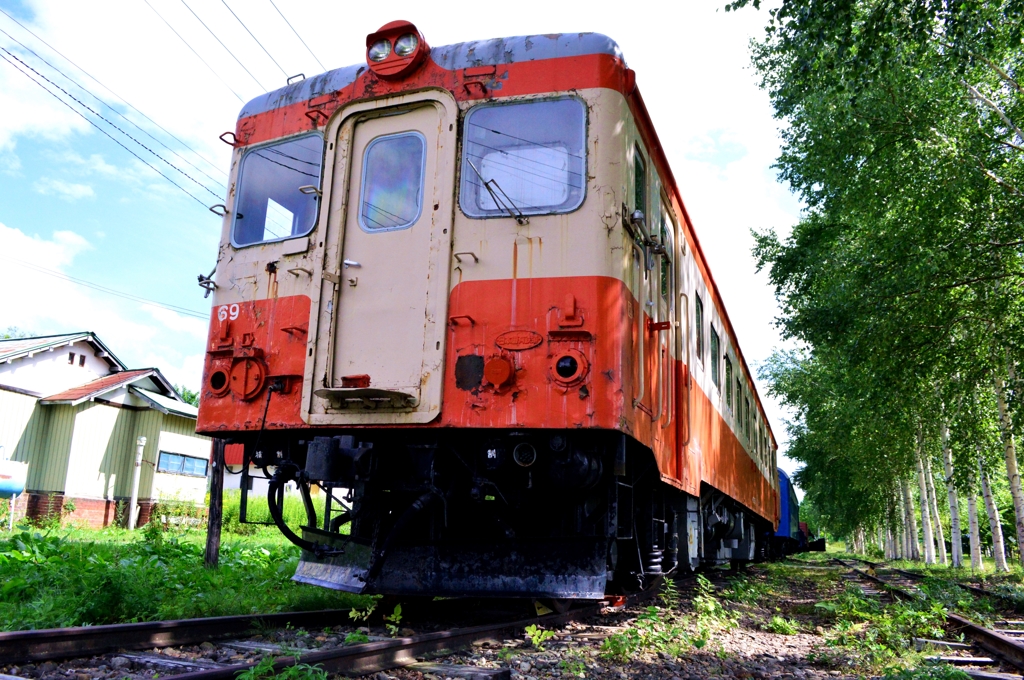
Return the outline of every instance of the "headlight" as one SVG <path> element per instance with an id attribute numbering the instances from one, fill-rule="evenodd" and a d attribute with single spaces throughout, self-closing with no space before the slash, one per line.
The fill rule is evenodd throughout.
<path id="1" fill-rule="evenodd" d="M 388 57 L 391 51 L 391 45 L 389 41 L 384 39 L 375 42 L 371 45 L 368 51 L 368 57 L 371 61 L 378 62 L 382 61 Z"/>
<path id="2" fill-rule="evenodd" d="M 407 57 L 411 55 L 416 51 L 419 42 L 418 38 L 415 34 L 409 33 L 403 35 L 396 40 L 394 48 L 397 55 L 401 57 Z"/>

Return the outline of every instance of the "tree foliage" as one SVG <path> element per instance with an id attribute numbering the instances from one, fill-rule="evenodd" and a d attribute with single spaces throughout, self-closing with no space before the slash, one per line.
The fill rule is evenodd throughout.
<path id="1" fill-rule="evenodd" d="M 1001 455 L 992 380 L 1013 377 L 1024 352 L 1021 330 L 1024 274 L 1024 94 L 1020 73 L 1024 62 L 1024 1 L 785 0 L 769 14 L 764 38 L 753 45 L 753 61 L 784 130 L 777 170 L 807 206 L 801 220 L 785 238 L 774 231 L 755 234 L 758 265 L 767 270 L 783 311 L 778 325 L 801 350 L 777 354 L 761 369 L 775 393 L 798 414 L 790 425 L 791 456 L 805 463 L 797 478 L 830 530 L 845 531 L 883 521 L 892 510 L 896 481 L 912 474 L 917 447 L 926 455 L 939 455 L 939 423 L 948 423 L 957 464 L 956 485 L 967 486 L 978 452 L 990 457 Z M 1010 408 L 1021 418 L 1016 382 L 1009 381 Z M 737 0 L 726 9 L 760 5 L 759 0 Z"/>

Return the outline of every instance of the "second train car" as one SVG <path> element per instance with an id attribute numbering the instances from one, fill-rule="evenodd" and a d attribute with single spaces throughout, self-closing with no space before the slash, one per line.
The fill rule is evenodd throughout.
<path id="1" fill-rule="evenodd" d="M 579 33 L 500 38 L 432 48 L 414 24 L 397 20 L 366 36 L 366 62 L 334 70 L 259 97 L 243 107 L 234 131 L 223 136 L 234 152 L 215 275 L 201 282 L 214 293 L 198 430 L 243 445 L 245 461 L 268 476 L 270 513 L 284 534 L 303 549 L 295 580 L 358 593 L 594 598 L 638 588 L 667 572 L 762 558 L 779 519 L 776 445 L 738 342 L 643 99 L 616 43 L 603 35 Z M 284 489 L 294 485 L 305 501 L 306 519 L 299 528 L 283 521 Z"/>

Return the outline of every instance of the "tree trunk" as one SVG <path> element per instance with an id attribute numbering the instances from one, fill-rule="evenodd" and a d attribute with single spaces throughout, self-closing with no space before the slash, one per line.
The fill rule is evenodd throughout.
<path id="1" fill-rule="evenodd" d="M 906 507 L 902 495 L 903 487 L 901 481 L 896 497 L 896 506 L 900 514 L 897 526 L 897 531 L 899 538 L 899 546 L 898 550 L 900 559 L 909 560 L 912 556 L 910 549 L 910 536 L 907 527 L 908 520 L 906 512 Z"/>
<path id="2" fill-rule="evenodd" d="M 999 417 L 1000 429 L 1003 441 L 1006 469 L 1014 508 L 1017 543 L 1018 547 L 1024 548 L 1024 490 L 1022 490 L 1021 480 L 1017 465 L 1017 460 L 1011 418 L 1008 412 L 1005 396 L 1005 382 L 1002 377 L 997 375 L 995 379 L 995 388 Z M 1012 366 L 1008 365 L 1007 370 L 1011 380 L 1014 376 Z M 1022 561 L 1024 559 L 1024 549 L 1019 550 Z"/>
<path id="3" fill-rule="evenodd" d="M 972 487 L 968 492 L 968 508 L 969 530 L 970 553 L 971 565 L 971 570 L 981 570 L 983 566 L 981 554 L 980 535 L 980 529 L 978 520 L 976 490 Z"/>
<path id="4" fill-rule="evenodd" d="M 879 550 L 884 556 L 885 546 L 885 536 L 883 528 L 879 525 L 876 532 Z"/>
<path id="5" fill-rule="evenodd" d="M 919 430 L 916 454 L 916 465 L 918 481 L 920 508 L 924 546 L 924 559 L 926 564 L 935 564 L 935 549 L 933 537 L 933 527 L 931 519 L 930 504 L 927 489 L 921 449 L 922 437 Z"/>
<path id="6" fill-rule="evenodd" d="M 929 456 L 924 456 L 924 460 L 925 476 L 931 513 L 934 526 L 934 531 L 937 548 L 936 560 L 943 565 L 947 565 L 948 561 L 945 543 L 944 529 L 938 507 L 934 478 L 931 467 L 931 462 Z"/>
<path id="7" fill-rule="evenodd" d="M 982 461 L 979 456 L 979 468 L 981 487 L 987 513 L 989 520 L 993 543 L 993 555 L 997 571 L 1007 572 L 1011 570 L 1007 565 L 1000 517 L 992 494 L 987 472 Z"/>
<path id="8" fill-rule="evenodd" d="M 949 444 L 949 437 L 948 426 L 944 420 L 940 424 L 940 432 L 942 448 L 944 472 L 950 512 L 952 567 L 961 567 L 963 562 L 962 547 L 962 536 L 957 492 L 953 482 L 954 473 L 951 448 Z"/>

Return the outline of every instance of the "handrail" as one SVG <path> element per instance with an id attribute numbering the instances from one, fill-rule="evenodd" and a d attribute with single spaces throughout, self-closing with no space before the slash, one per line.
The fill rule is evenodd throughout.
<path id="1" fill-rule="evenodd" d="M 691 358 L 690 354 L 691 340 L 691 335 L 689 305 L 689 296 L 684 293 L 681 298 L 684 302 L 683 316 L 686 321 L 681 321 L 680 328 L 685 328 L 685 338 L 686 374 L 684 382 L 684 386 L 686 390 L 686 434 L 685 439 L 681 442 L 681 446 L 685 446 L 689 444 L 691 437 L 691 391 L 690 386 L 691 378 L 690 374 Z"/>
<path id="2" fill-rule="evenodd" d="M 639 388 L 633 402 L 634 407 L 641 403 L 644 395 L 644 336 L 646 332 L 644 321 L 644 309 L 647 295 L 645 288 L 646 276 L 645 261 L 646 253 L 634 239 L 629 238 L 634 250 L 639 252 L 643 268 L 640 272 L 641 276 L 640 281 L 639 310 L 636 319 L 638 342 L 637 363 Z"/>
<path id="3" fill-rule="evenodd" d="M 674 413 L 676 405 L 676 398 L 674 386 L 674 368 L 671 358 L 671 348 L 675 344 L 676 354 L 681 358 L 677 342 L 679 335 L 678 324 L 675 318 L 676 305 L 675 304 L 677 279 L 674 260 L 668 259 L 671 265 L 669 286 L 670 300 L 668 311 L 670 326 L 670 338 L 666 344 L 667 356 L 667 376 L 665 380 L 666 393 L 668 397 L 667 416 L 661 427 L 666 428 L 674 422 Z"/>

